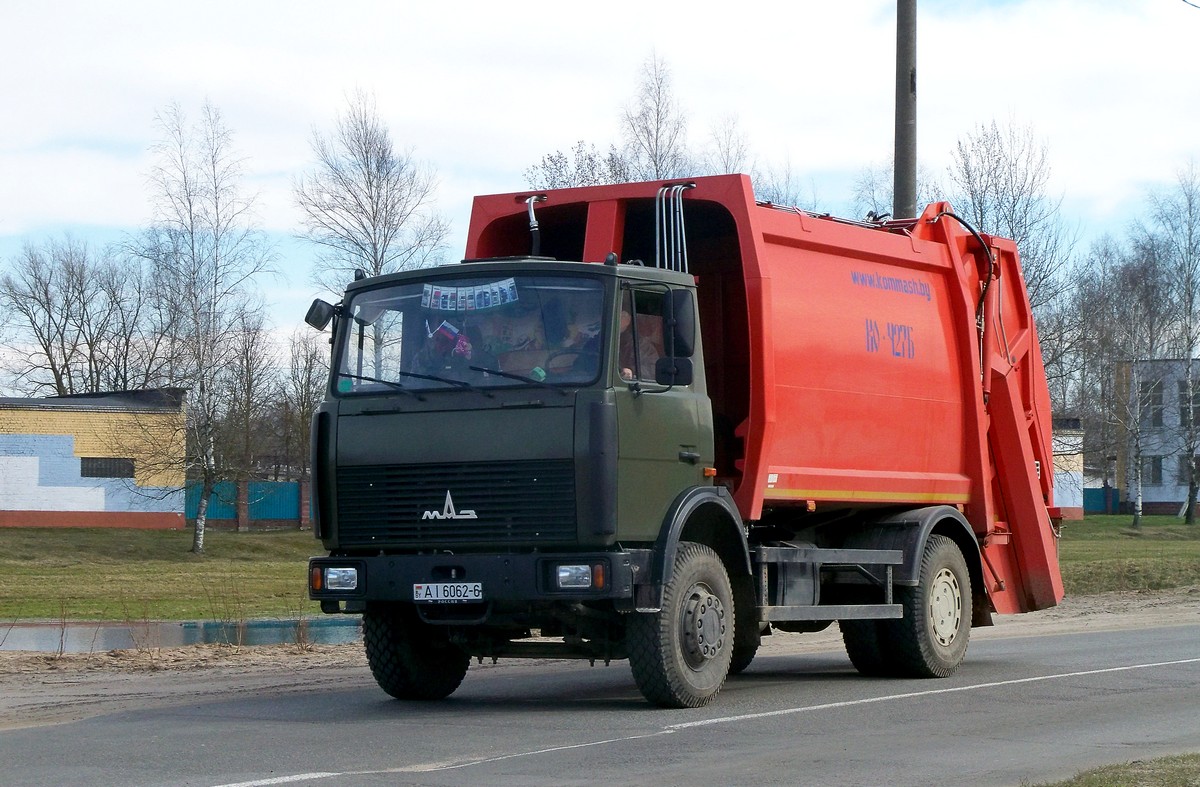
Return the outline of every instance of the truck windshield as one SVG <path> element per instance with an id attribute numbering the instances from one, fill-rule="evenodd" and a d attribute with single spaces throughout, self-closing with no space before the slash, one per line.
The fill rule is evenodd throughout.
<path id="1" fill-rule="evenodd" d="M 496 278 L 466 277 L 400 284 L 357 292 L 346 305 L 347 322 L 343 330 L 336 389 L 340 394 L 537 385 L 578 385 L 592 383 L 600 372 L 603 289 L 599 282 L 578 276 L 517 276 Z"/>

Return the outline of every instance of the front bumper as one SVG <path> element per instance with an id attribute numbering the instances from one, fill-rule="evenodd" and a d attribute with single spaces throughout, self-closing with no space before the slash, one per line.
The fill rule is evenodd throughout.
<path id="1" fill-rule="evenodd" d="M 414 602 L 414 586 L 435 583 L 481 583 L 484 602 L 534 602 L 614 600 L 632 602 L 635 584 L 647 581 L 651 550 L 620 550 L 616 551 L 577 553 L 390 555 L 363 557 L 316 557 L 309 560 L 309 598 L 320 601 L 324 612 L 360 612 L 368 601 Z M 556 580 L 559 565 L 603 566 L 603 586 L 583 589 L 559 588 Z M 316 576 L 324 575 L 327 569 L 353 569 L 357 571 L 357 585 L 352 591 L 317 586 Z"/>

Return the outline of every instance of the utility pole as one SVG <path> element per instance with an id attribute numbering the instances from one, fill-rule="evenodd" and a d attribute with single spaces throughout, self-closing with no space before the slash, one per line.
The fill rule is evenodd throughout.
<path id="1" fill-rule="evenodd" d="M 895 114 L 894 185 L 893 218 L 912 217 L 916 215 L 916 0 L 897 0 Z"/>

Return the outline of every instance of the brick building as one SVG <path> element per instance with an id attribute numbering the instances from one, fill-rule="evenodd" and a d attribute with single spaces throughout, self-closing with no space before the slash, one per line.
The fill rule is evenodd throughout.
<path id="1" fill-rule="evenodd" d="M 184 391 L 178 388 L 41 398 L 0 398 L 0 526 L 180 528 L 184 527 Z"/>

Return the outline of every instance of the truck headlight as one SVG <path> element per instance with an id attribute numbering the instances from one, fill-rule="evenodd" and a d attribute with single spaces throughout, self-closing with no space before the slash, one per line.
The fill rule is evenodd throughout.
<path id="1" fill-rule="evenodd" d="M 358 568 L 351 568 L 327 567 L 324 571 L 324 581 L 325 589 L 331 591 L 355 591 L 358 586 Z"/>
<path id="2" fill-rule="evenodd" d="M 590 565 L 559 565 L 557 569 L 557 586 L 561 589 L 583 589 L 590 588 L 592 580 Z"/>
<path id="3" fill-rule="evenodd" d="M 561 564 L 557 566 L 557 588 L 562 589 L 602 589 L 605 584 L 604 563 L 590 564 Z"/>

